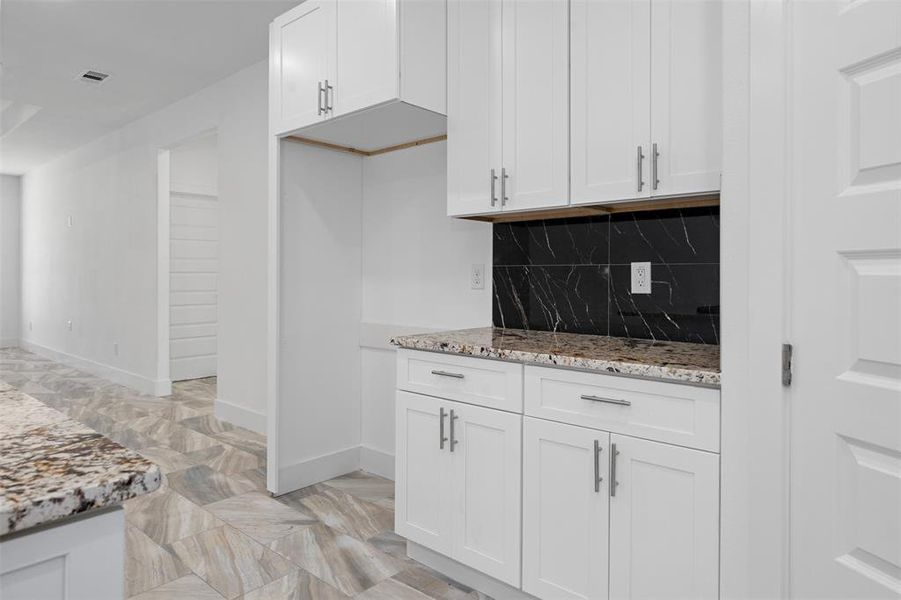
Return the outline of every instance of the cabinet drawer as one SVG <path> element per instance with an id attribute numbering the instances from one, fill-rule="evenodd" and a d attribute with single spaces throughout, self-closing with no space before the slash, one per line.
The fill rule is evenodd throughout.
<path id="1" fill-rule="evenodd" d="M 398 353 L 397 370 L 397 385 L 399 389 L 522 414 L 522 365 L 498 361 L 438 353 L 415 351 L 400 349 Z"/>
<path id="2" fill-rule="evenodd" d="M 525 370 L 524 410 L 526 415 L 681 445 L 715 452 L 719 452 L 719 390 L 685 385 L 550 368 L 527 366 Z"/>

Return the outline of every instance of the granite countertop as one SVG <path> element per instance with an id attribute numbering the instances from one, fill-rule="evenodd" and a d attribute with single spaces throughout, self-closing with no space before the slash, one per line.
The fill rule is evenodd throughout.
<path id="1" fill-rule="evenodd" d="M 137 454 L 39 401 L 0 382 L 0 503 L 0 536 L 76 515 L 97 508 L 114 506 L 130 498 L 151 492 L 159 487 L 161 478 L 159 467 Z"/>
<path id="2" fill-rule="evenodd" d="M 622 375 L 713 386 L 720 385 L 720 361 L 719 346 L 693 343 L 646 340 L 592 335 L 484 327 L 480 328 L 394 337 L 390 343 L 403 348 L 450 353 L 542 365 L 557 366 L 600 371 Z"/>

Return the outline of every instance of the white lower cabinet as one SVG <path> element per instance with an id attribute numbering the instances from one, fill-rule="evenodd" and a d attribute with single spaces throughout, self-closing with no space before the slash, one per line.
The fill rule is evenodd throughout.
<path id="1" fill-rule="evenodd" d="M 540 598 L 560 600 L 600 600 L 608 597 L 608 579 L 609 433 L 526 417 L 523 424 L 523 590 Z"/>
<path id="2" fill-rule="evenodd" d="M 610 435 L 611 452 L 618 453 L 614 459 L 616 488 L 610 499 L 610 597 L 616 599 L 714 599 L 718 597 L 719 455 L 620 435 Z"/>
<path id="3" fill-rule="evenodd" d="M 407 539 L 542 600 L 673 599 L 712 600 L 719 597 L 719 454 L 708 451 L 719 424 L 709 413 L 718 412 L 719 394 L 711 390 L 564 370 L 526 368 L 523 388 L 507 383 L 488 394 L 483 371 L 478 365 L 460 362 L 409 368 L 403 365 L 437 358 L 410 351 L 400 356 L 399 387 L 430 379 L 408 374 L 420 371 L 452 374 L 455 385 L 429 387 L 437 393 L 458 394 L 462 388 L 480 391 L 456 396 L 494 405 L 502 397 L 504 406 L 523 406 L 526 414 L 398 390 L 396 408 L 396 532 Z M 633 436 L 637 433 L 656 434 L 669 441 L 676 429 L 689 433 L 677 438 L 698 449 Z M 685 405 L 696 415 L 691 419 L 684 416 Z M 477 573 L 470 585 L 486 578 Z"/>
<path id="4" fill-rule="evenodd" d="M 520 557 L 521 439 L 522 417 L 517 414 L 399 391 L 396 406 L 396 532 L 410 540 L 442 553 L 462 563 L 515 587 L 520 586 Z"/>

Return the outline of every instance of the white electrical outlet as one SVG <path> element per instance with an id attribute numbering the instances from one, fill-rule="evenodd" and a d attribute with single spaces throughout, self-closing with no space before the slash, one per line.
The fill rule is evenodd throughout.
<path id="1" fill-rule="evenodd" d="M 473 264 L 471 270 L 471 289 L 477 290 L 478 289 L 484 289 L 485 283 L 485 268 L 484 264 Z"/>
<path id="2" fill-rule="evenodd" d="M 69 320 L 67 322 L 67 327 L 68 331 L 72 331 L 73 327 L 72 322 L 73 321 Z"/>
<path id="3" fill-rule="evenodd" d="M 651 294 L 651 262 L 631 262 L 631 294 Z"/>

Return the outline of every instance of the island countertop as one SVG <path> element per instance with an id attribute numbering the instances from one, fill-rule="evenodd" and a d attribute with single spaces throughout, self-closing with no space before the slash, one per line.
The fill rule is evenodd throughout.
<path id="1" fill-rule="evenodd" d="M 720 354 L 718 345 L 648 340 L 592 335 L 484 327 L 480 328 L 394 337 L 391 343 L 402 348 L 449 353 L 547 366 L 552 366 L 601 371 L 620 375 L 713 386 L 720 386 Z"/>
<path id="2" fill-rule="evenodd" d="M 151 492 L 159 487 L 161 478 L 159 467 L 137 454 L 39 401 L 0 381 L 0 536 L 80 514 L 98 508 L 115 506 L 128 499 Z"/>

